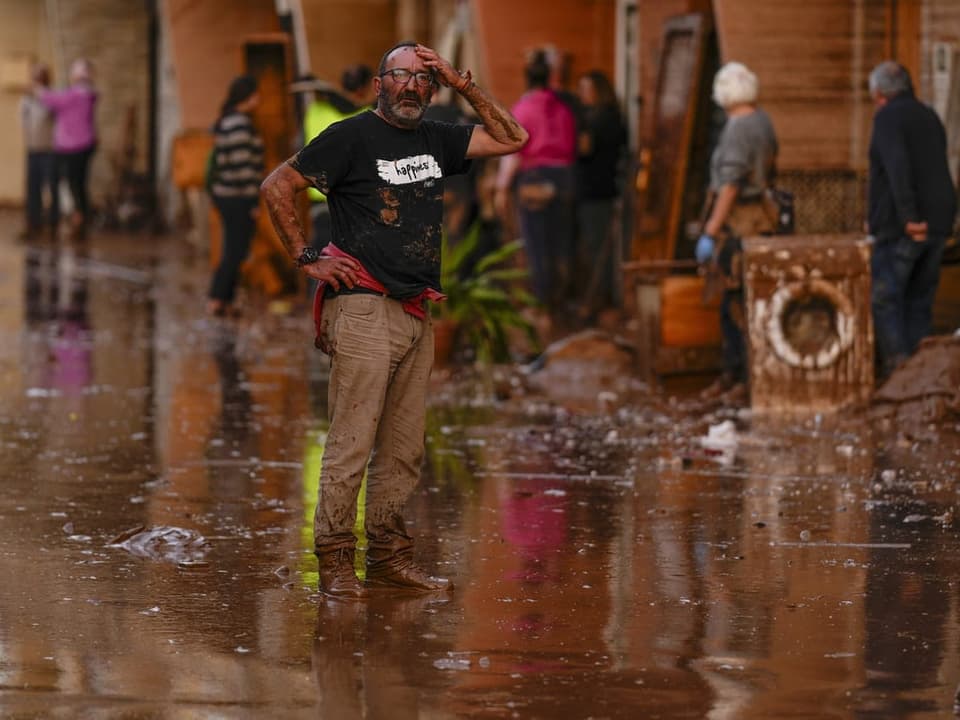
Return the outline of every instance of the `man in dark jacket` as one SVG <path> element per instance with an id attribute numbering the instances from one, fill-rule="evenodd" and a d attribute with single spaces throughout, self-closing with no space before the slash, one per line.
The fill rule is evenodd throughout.
<path id="1" fill-rule="evenodd" d="M 868 85 L 876 107 L 869 153 L 870 162 L 868 223 L 870 233 L 875 239 L 872 261 L 872 305 L 881 377 L 885 377 L 915 351 L 921 339 L 930 332 L 932 307 L 939 280 L 941 259 L 946 239 L 951 232 L 957 207 L 956 193 L 948 168 L 945 130 L 936 113 L 915 98 L 909 73 L 904 67 L 892 61 L 884 61 L 871 72 Z"/>

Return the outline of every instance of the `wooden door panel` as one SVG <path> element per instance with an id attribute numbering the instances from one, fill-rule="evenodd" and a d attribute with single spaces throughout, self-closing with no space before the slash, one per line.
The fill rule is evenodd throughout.
<path id="1" fill-rule="evenodd" d="M 660 261 L 674 259 L 677 235 L 681 222 L 684 183 L 686 179 L 704 64 L 707 23 L 706 18 L 698 13 L 670 18 L 664 25 L 664 37 L 658 71 L 653 119 L 652 145 L 642 155 L 650 160 L 638 179 L 637 223 L 632 246 L 631 258 L 635 261 L 651 260 Z"/>

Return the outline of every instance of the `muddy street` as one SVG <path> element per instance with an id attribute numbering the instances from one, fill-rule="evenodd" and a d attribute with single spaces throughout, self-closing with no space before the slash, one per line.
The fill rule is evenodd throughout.
<path id="1" fill-rule="evenodd" d="M 84 245 L 15 242 L 8 221 L 0 241 L 0 577 L 0 716 L 111 718 L 940 718 L 952 716 L 960 669 L 957 488 L 960 441 L 952 423 L 907 432 L 856 417 L 755 421 L 747 413 L 695 406 L 680 391 L 654 391 L 625 377 L 606 387 L 583 386 L 572 377 L 561 400 L 536 393 L 524 372 L 503 370 L 492 379 L 435 373 L 423 481 L 406 512 L 420 561 L 456 583 L 452 595 L 333 602 L 318 594 L 311 522 L 326 426 L 327 359 L 314 349 L 307 310 L 264 306 L 236 319 L 211 319 L 202 312 L 208 265 L 177 239 L 95 235 Z"/>

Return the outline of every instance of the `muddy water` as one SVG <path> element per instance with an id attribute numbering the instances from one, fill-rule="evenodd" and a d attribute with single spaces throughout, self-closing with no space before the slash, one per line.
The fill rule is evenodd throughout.
<path id="1" fill-rule="evenodd" d="M 455 580 L 452 596 L 339 603 L 318 597 L 309 519 L 324 436 L 326 364 L 311 348 L 307 318 L 255 310 L 239 321 L 211 322 L 201 314 L 206 262 L 183 256 L 175 239 L 94 238 L 86 249 L 21 245 L 0 237 L 0 629 L 0 716 L 111 718 L 514 718 L 939 718 L 951 715 L 958 668 L 958 536 L 954 513 L 960 447 L 954 427 L 929 429 L 920 439 L 849 420 L 755 421 L 632 389 L 604 394 L 604 412 L 566 408 L 523 393 L 516 378 L 512 398 L 492 402 L 488 385 L 437 383 L 432 399 L 424 482 L 407 511 L 422 562 Z M 731 423 L 706 444 L 701 440 L 727 420 Z"/>

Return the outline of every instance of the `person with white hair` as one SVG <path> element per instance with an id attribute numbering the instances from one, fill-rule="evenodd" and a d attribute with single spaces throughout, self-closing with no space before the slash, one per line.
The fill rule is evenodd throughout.
<path id="1" fill-rule="evenodd" d="M 749 235 L 772 234 L 776 228 L 776 212 L 771 212 L 766 193 L 774 178 L 778 144 L 771 118 L 758 105 L 758 83 L 756 75 L 740 62 L 728 62 L 717 72 L 713 86 L 713 99 L 726 113 L 727 119 L 711 158 L 706 220 L 696 247 L 697 260 L 716 269 L 722 279 L 723 289 L 720 309 L 723 352 L 723 371 L 719 379 L 704 392 L 709 397 L 721 395 L 732 403 L 742 402 L 747 396 L 747 375 L 744 302 L 742 288 L 742 238 Z"/>
<path id="2" fill-rule="evenodd" d="M 871 257 L 871 296 L 880 377 L 884 378 L 912 354 L 931 329 L 933 305 L 939 282 L 941 261 L 946 241 L 952 231 L 958 200 L 947 162 L 947 141 L 944 126 L 933 109 L 916 99 L 908 70 L 898 63 L 886 60 L 875 67 L 869 77 L 869 89 L 876 107 L 869 150 L 868 228 L 875 241 Z"/>
<path id="3" fill-rule="evenodd" d="M 98 94 L 93 85 L 93 69 L 90 61 L 82 57 L 72 62 L 69 73 L 70 86 L 62 90 L 37 89 L 38 96 L 54 115 L 55 119 L 53 144 L 57 159 L 52 186 L 57 187 L 61 176 L 66 177 L 73 202 L 72 226 L 78 236 L 82 237 L 89 219 L 89 206 L 87 184 L 89 165 L 97 146 L 95 111 Z M 55 217 L 51 220 L 56 224 L 60 218 Z"/>

